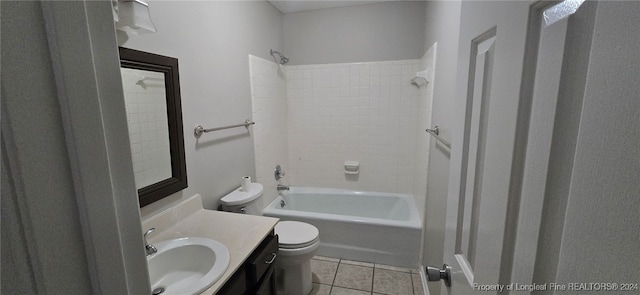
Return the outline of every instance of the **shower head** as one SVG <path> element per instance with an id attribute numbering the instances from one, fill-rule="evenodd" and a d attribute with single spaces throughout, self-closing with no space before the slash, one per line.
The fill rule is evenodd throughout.
<path id="1" fill-rule="evenodd" d="M 280 59 L 279 63 L 277 60 L 275 61 L 282 65 L 283 65 L 289 62 L 289 59 L 284 56 L 284 55 L 277 51 L 275 51 L 271 49 L 270 52 L 270 53 L 274 58 L 274 59 L 276 58 L 274 54 L 278 54 L 278 55 Z"/>

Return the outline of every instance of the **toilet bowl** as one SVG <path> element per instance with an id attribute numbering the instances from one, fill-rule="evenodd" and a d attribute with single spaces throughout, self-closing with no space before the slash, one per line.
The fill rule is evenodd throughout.
<path id="1" fill-rule="evenodd" d="M 319 246 L 319 230 L 314 226 L 306 223 L 294 221 L 280 221 L 275 227 L 275 232 L 279 238 L 279 258 L 276 263 L 276 282 L 277 294 L 291 295 L 298 294 L 310 294 L 312 287 L 312 277 L 310 261 Z"/>
<path id="2" fill-rule="evenodd" d="M 279 239 L 279 251 L 276 261 L 275 270 L 277 294 L 284 295 L 291 295 L 310 294 L 312 287 L 312 277 L 310 261 L 319 246 L 319 232 L 317 228 L 311 224 L 294 221 L 281 221 L 276 224 L 274 230 Z M 259 201 L 263 191 L 263 186 L 258 183 L 250 183 L 247 191 L 242 191 L 241 188 L 237 189 L 225 196 L 221 199 L 222 207 L 224 211 L 256 215 L 262 215 L 262 207 Z"/>

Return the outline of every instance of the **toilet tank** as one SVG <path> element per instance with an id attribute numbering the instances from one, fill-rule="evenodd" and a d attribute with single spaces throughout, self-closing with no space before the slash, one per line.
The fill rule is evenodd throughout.
<path id="1" fill-rule="evenodd" d="M 250 183 L 248 191 L 243 191 L 241 187 L 235 190 L 221 198 L 222 208 L 224 211 L 254 215 L 262 215 L 263 211 L 263 208 L 260 196 L 261 197 L 263 193 L 263 186 L 259 183 Z"/>

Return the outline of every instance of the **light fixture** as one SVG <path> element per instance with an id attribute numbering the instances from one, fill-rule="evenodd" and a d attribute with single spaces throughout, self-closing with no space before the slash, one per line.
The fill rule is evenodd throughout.
<path id="1" fill-rule="evenodd" d="M 157 31 L 152 21 L 150 16 L 148 4 L 140 0 L 121 0 L 117 2 L 117 9 L 116 28 L 127 33 L 139 34 L 152 33 Z"/>

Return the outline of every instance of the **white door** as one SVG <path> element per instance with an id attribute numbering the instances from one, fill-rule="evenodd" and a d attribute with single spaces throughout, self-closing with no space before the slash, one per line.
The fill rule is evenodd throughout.
<path id="1" fill-rule="evenodd" d="M 452 152 L 446 225 L 444 262 L 452 267 L 452 287 L 442 286 L 442 294 L 495 294 L 507 288 L 519 288 L 510 283 L 517 282 L 526 288 L 533 280 L 534 265 L 555 119 L 568 28 L 576 24 L 568 18 L 546 26 L 543 14 L 556 3 L 525 1 L 462 1 L 458 62 L 456 108 L 458 112 L 452 142 Z"/>

